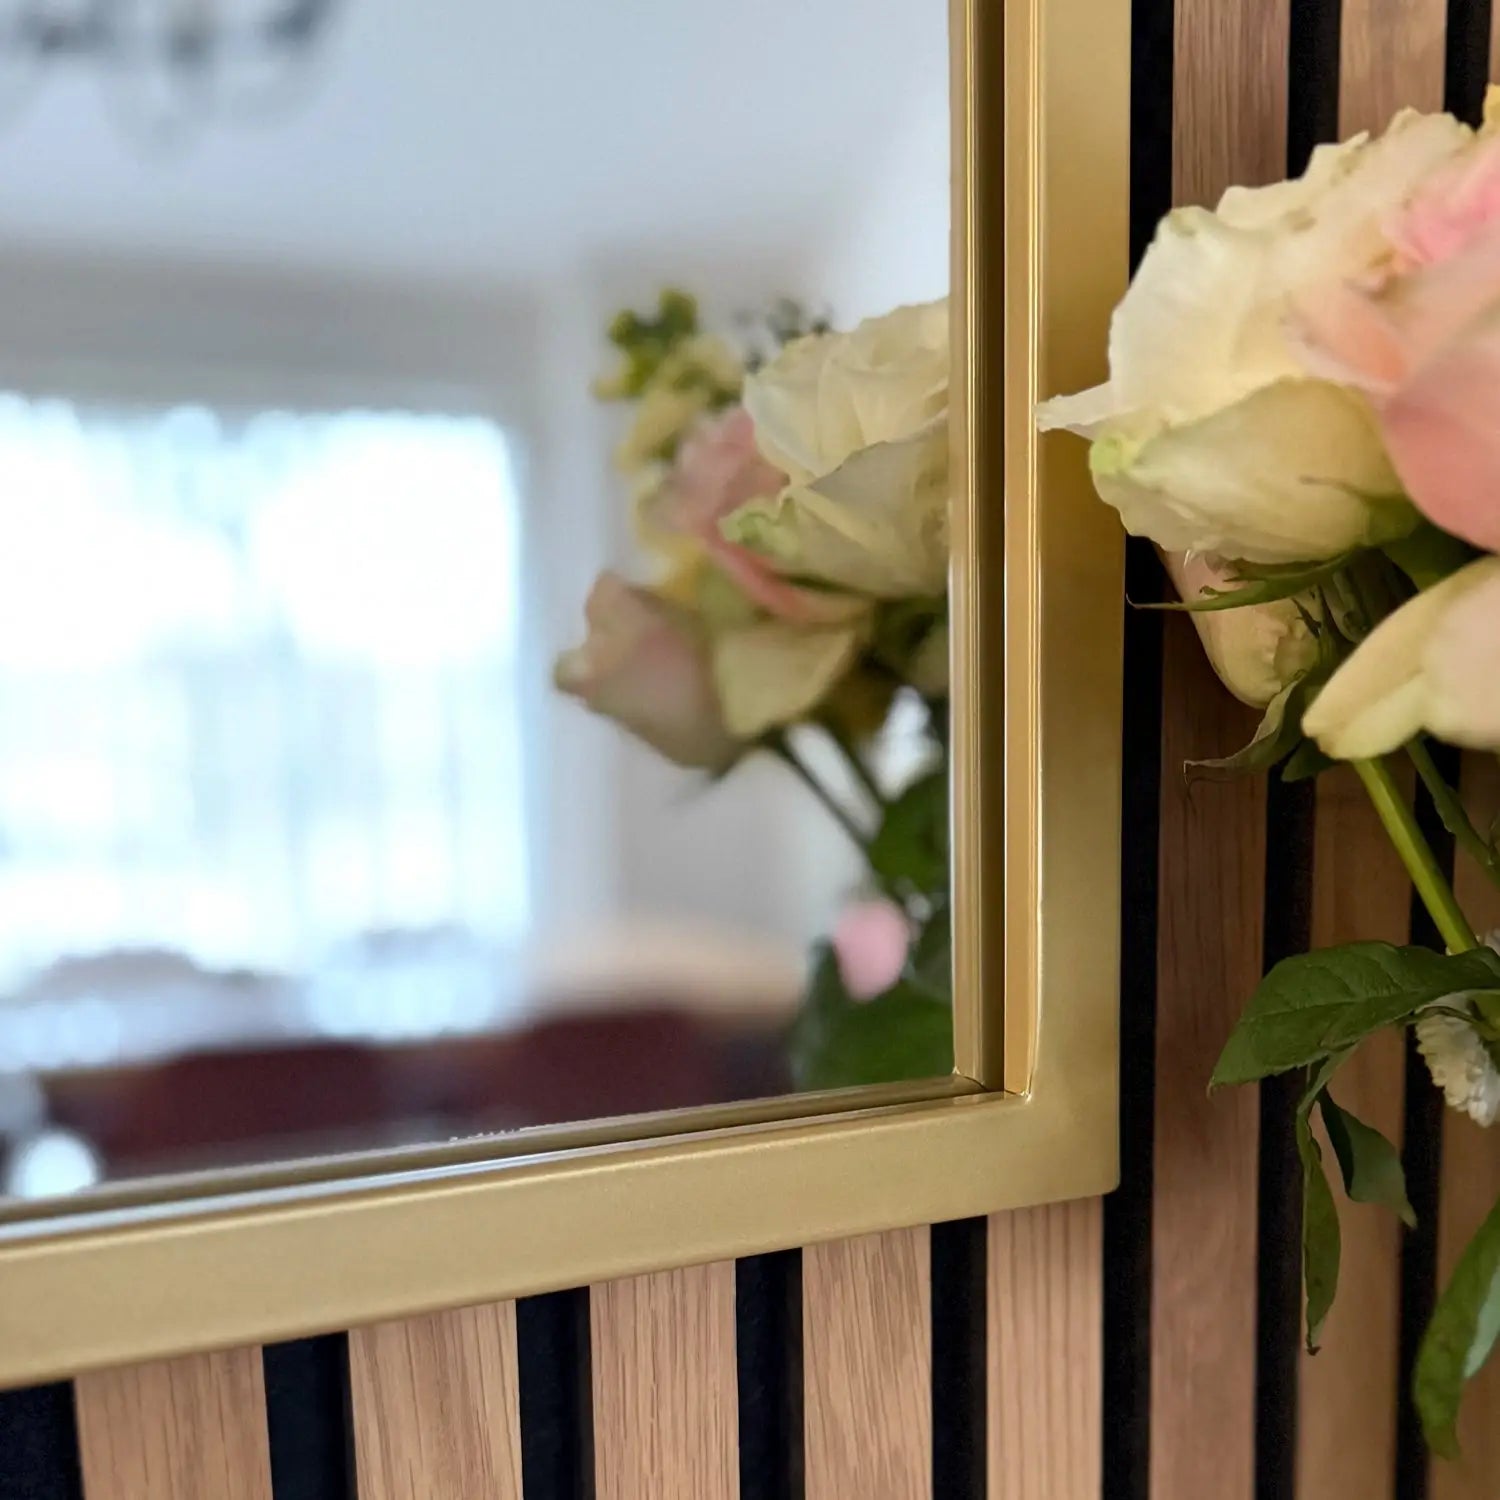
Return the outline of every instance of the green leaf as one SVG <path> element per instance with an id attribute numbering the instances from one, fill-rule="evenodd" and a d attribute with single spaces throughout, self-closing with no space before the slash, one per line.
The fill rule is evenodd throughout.
<path id="1" fill-rule="evenodd" d="M 1464 1252 L 1447 1287 L 1440 1296 L 1419 1350 L 1413 1377 L 1413 1394 L 1428 1444 L 1436 1453 L 1449 1458 L 1458 1456 L 1456 1424 L 1465 1382 L 1478 1372 L 1491 1353 L 1500 1330 L 1500 1205 L 1498 1201 Z"/>
<path id="2" fill-rule="evenodd" d="M 1384 544 L 1383 550 L 1419 590 L 1430 588 L 1478 557 L 1478 550 L 1429 522 L 1425 521 L 1405 537 Z"/>
<path id="3" fill-rule="evenodd" d="M 795 1083 L 801 1089 L 828 1089 L 949 1075 L 953 1068 L 952 1006 L 903 982 L 869 1001 L 854 1001 L 844 989 L 832 951 L 826 945 L 819 949 L 808 994 L 791 1034 L 791 1051 Z"/>
<path id="4" fill-rule="evenodd" d="M 1321 1331 L 1335 1300 L 1341 1257 L 1341 1232 L 1336 1208 L 1323 1166 L 1321 1149 L 1311 1129 L 1311 1110 L 1325 1094 L 1329 1082 L 1348 1054 L 1346 1050 L 1330 1056 L 1309 1072 L 1310 1083 L 1299 1101 L 1294 1119 L 1296 1141 L 1303 1175 L 1302 1264 L 1305 1304 L 1305 1337 L 1309 1352 L 1316 1352 Z"/>
<path id="5" fill-rule="evenodd" d="M 1322 1329 L 1336 1297 L 1341 1254 L 1341 1237 L 1337 1209 L 1323 1168 L 1320 1148 L 1306 1119 L 1299 1119 L 1297 1130 L 1298 1147 L 1303 1169 L 1303 1271 L 1306 1306 L 1306 1343 L 1310 1352 L 1316 1352 Z"/>
<path id="6" fill-rule="evenodd" d="M 952 964 L 953 960 L 951 910 L 945 900 L 935 908 L 914 941 L 909 958 L 908 970 L 913 984 L 934 998 L 941 998 L 951 1005 L 953 986 Z"/>
<path id="7" fill-rule="evenodd" d="M 1293 783 L 1312 779 L 1335 766 L 1336 762 L 1324 754 L 1313 740 L 1306 738 L 1288 758 L 1281 772 L 1282 782 Z"/>
<path id="8" fill-rule="evenodd" d="M 949 879 L 949 806 L 947 773 L 944 767 L 918 779 L 891 803 L 871 844 L 868 857 L 873 870 L 885 883 L 926 895 L 946 890 Z"/>
<path id="9" fill-rule="evenodd" d="M 1355 1202 L 1378 1204 L 1391 1209 L 1408 1227 L 1416 1228 L 1417 1218 L 1408 1198 L 1400 1155 L 1382 1134 L 1339 1106 L 1325 1089 L 1318 1100 L 1329 1139 L 1340 1167 L 1347 1196 Z"/>
<path id="10" fill-rule="evenodd" d="M 1267 771 L 1292 752 L 1302 739 L 1301 724 L 1314 684 L 1310 675 L 1304 674 L 1282 689 L 1270 703 L 1252 740 L 1239 751 L 1227 757 L 1187 761 L 1187 767 L 1216 779 Z"/>
<path id="11" fill-rule="evenodd" d="M 1408 1020 L 1425 1005 L 1465 991 L 1500 991 L 1500 957 L 1487 949 L 1450 957 L 1424 948 L 1366 942 L 1295 956 L 1278 963 L 1260 984 L 1220 1056 L 1212 1078 L 1213 1086 L 1247 1082 L 1316 1062 L 1389 1025 Z"/>
<path id="12" fill-rule="evenodd" d="M 1348 564 L 1350 555 L 1346 554 L 1317 564 L 1261 565 L 1238 563 L 1232 565 L 1239 586 L 1227 590 L 1207 589 L 1196 599 L 1143 605 L 1142 608 L 1192 612 L 1215 612 L 1263 604 L 1294 597 L 1317 588 L 1330 580 Z"/>

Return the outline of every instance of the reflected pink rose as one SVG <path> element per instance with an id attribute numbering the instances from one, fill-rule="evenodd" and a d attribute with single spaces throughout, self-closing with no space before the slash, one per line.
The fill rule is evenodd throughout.
<path id="1" fill-rule="evenodd" d="M 889 900 L 875 899 L 855 903 L 846 909 L 837 922 L 831 939 L 840 975 L 846 989 L 853 998 L 863 1000 L 882 994 L 898 981 L 905 969 L 911 930 L 908 918 L 899 906 Z"/>
<path id="2" fill-rule="evenodd" d="M 1297 310 L 1316 372 L 1364 389 L 1374 401 L 1390 458 L 1415 503 L 1438 525 L 1487 550 L 1500 550 L 1500 136 L 1480 140 L 1426 186 L 1387 231 L 1396 256 L 1392 269 L 1376 286 L 1331 286 Z"/>
<path id="3" fill-rule="evenodd" d="M 580 699 L 589 708 L 616 721 L 672 761 L 684 766 L 720 770 L 732 762 L 741 747 L 726 728 L 714 681 L 709 645 L 693 617 L 650 591 L 631 585 L 608 571 L 598 578 L 586 603 L 587 640 L 558 658 L 553 672 L 557 688 Z"/>
<path id="4" fill-rule="evenodd" d="M 786 485 L 786 476 L 763 458 L 756 445 L 753 420 L 742 406 L 700 422 L 682 445 L 672 469 L 649 510 L 649 520 L 668 532 L 693 538 L 702 545 L 712 560 L 754 604 L 775 617 L 799 623 L 830 623 L 844 620 L 850 612 L 846 599 L 795 586 L 780 578 L 752 553 L 722 536 L 720 522 L 748 501 L 777 495 Z"/>

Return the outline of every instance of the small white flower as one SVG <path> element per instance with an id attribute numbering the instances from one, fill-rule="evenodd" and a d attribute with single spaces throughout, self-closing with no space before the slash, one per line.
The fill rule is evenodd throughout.
<path id="1" fill-rule="evenodd" d="M 1419 1048 L 1428 1065 L 1433 1080 L 1443 1091 L 1449 1106 L 1467 1114 L 1481 1126 L 1490 1126 L 1500 1112 L 1500 1075 L 1474 1028 L 1453 1017 L 1435 1014 L 1419 1020 L 1416 1028 Z"/>
<path id="2" fill-rule="evenodd" d="M 1448 1106 L 1465 1113 L 1481 1126 L 1490 1126 L 1500 1114 L 1500 1072 L 1474 1027 L 1449 1015 L 1427 1015 L 1417 1022 L 1417 1042 L 1435 1084 L 1443 1090 Z M 1461 994 L 1449 997 L 1445 1003 L 1454 1008 L 1467 1008 L 1467 997 Z M 1500 952 L 1500 931 L 1488 936 L 1488 945 Z"/>

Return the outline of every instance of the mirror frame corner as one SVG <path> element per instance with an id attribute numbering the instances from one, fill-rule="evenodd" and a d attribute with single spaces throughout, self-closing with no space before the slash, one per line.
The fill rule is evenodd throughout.
<path id="1" fill-rule="evenodd" d="M 1130 0 L 952 0 L 954 187 L 954 439 L 961 500 L 954 560 L 955 1059 L 952 1079 L 566 1127 L 269 1169 L 128 1185 L 24 1212 L 0 1208 L 0 1389 L 111 1365 L 316 1333 L 910 1224 L 948 1220 L 1108 1191 L 1118 1178 L 1119 811 L 1123 544 L 1114 516 L 1094 499 L 1079 446 L 1037 437 L 1032 416 L 1038 397 L 1101 379 L 1107 321 L 1127 281 Z"/>

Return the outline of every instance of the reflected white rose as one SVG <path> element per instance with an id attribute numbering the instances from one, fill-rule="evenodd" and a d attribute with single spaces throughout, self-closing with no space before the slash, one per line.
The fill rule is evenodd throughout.
<path id="1" fill-rule="evenodd" d="M 723 522 L 724 536 L 755 552 L 782 573 L 874 597 L 899 598 L 941 594 L 946 586 L 948 563 L 948 308 L 945 300 L 869 319 L 847 334 L 827 333 L 796 340 L 745 382 L 744 403 L 755 423 L 757 444 L 767 461 L 788 475 L 788 484 L 776 497 L 752 501 Z"/>

